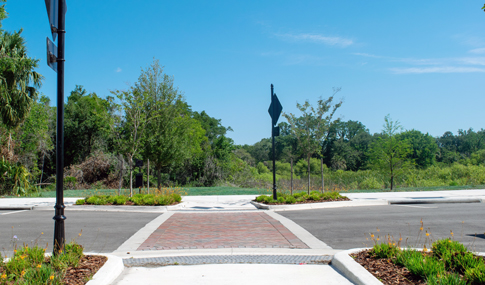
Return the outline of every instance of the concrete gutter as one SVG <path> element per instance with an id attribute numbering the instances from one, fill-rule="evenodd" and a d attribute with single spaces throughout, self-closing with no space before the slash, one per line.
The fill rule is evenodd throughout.
<path id="1" fill-rule="evenodd" d="M 331 262 L 331 266 L 334 268 L 345 277 L 355 284 L 360 285 L 382 285 L 383 283 L 381 282 L 358 263 L 349 255 L 351 254 L 360 252 L 369 248 L 359 248 L 357 249 L 352 249 L 340 252 L 334 255 L 334 257 Z"/>
<path id="2" fill-rule="evenodd" d="M 87 282 L 86 285 L 101 285 L 112 284 L 116 279 L 120 275 L 124 269 L 124 265 L 121 257 L 108 254 L 92 253 L 83 253 L 86 255 L 97 255 L 106 256 L 108 259 L 104 265 L 100 268 L 90 281 Z"/>
<path id="3" fill-rule="evenodd" d="M 407 198 L 389 199 L 387 200 L 389 204 L 424 204 L 445 203 L 482 203 L 483 199 L 479 198 L 465 197 L 447 197 L 425 198 L 421 198 L 417 197 L 419 198 Z"/>

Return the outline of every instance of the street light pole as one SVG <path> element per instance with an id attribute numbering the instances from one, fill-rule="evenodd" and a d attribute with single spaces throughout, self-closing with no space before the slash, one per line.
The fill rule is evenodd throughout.
<path id="1" fill-rule="evenodd" d="M 53 253 L 57 254 L 64 249 L 65 239 L 65 228 L 64 221 L 66 218 L 64 215 L 64 210 L 65 208 L 63 196 L 64 158 L 64 67 L 65 57 L 64 53 L 65 49 L 65 0 L 60 0 L 58 8 L 58 24 L 57 33 L 58 37 L 57 78 L 57 127 L 56 150 L 56 196 L 55 215 L 53 218 L 55 221 Z"/>

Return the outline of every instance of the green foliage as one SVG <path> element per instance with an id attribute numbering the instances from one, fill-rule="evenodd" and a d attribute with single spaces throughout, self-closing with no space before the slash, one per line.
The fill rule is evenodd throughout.
<path id="1" fill-rule="evenodd" d="M 425 254 L 419 251 L 413 250 L 403 250 L 391 243 L 387 243 L 375 244 L 373 248 L 369 251 L 370 255 L 376 258 L 386 258 L 399 265 L 405 266 L 410 272 L 425 279 L 427 284 L 483 284 L 485 280 L 485 263 L 483 259 L 474 255 L 473 253 L 468 251 L 465 246 L 458 242 L 450 239 L 442 239 L 433 242 L 431 254 Z"/>
<path id="2" fill-rule="evenodd" d="M 131 201 L 136 205 L 147 205 L 152 206 L 159 205 L 163 206 L 181 202 L 182 198 L 179 193 L 171 193 L 169 194 L 136 194 L 129 198 L 123 195 L 118 195 L 114 196 L 108 195 L 96 195 L 92 196 L 82 199 L 76 201 L 76 205 L 83 205 L 87 204 L 96 205 L 105 205 L 109 204 L 116 205 L 126 205 L 127 201 Z"/>
<path id="3" fill-rule="evenodd" d="M 376 243 L 373 247 L 369 253 L 372 256 L 376 258 L 384 258 L 388 259 L 396 257 L 400 252 L 400 248 L 389 243 L 379 243 L 381 244 Z"/>
<path id="4" fill-rule="evenodd" d="M 0 195 L 24 195 L 36 190 L 35 188 L 31 186 L 29 179 L 31 175 L 24 166 L 19 163 L 15 164 L 9 163 L 3 156 L 0 162 Z"/>
<path id="5" fill-rule="evenodd" d="M 77 267 L 83 255 L 83 247 L 73 242 L 65 245 L 64 250 L 57 254 L 48 258 L 44 258 L 45 249 L 36 246 L 32 247 L 24 246 L 16 249 L 13 256 L 6 262 L 0 261 L 0 265 L 2 273 L 0 279 L 0 284 L 62 284 L 61 281 L 68 267 Z"/>
<path id="6" fill-rule="evenodd" d="M 292 204 L 296 203 L 296 198 L 293 196 L 287 196 L 285 200 L 287 204 Z"/>
<path id="7" fill-rule="evenodd" d="M 411 168 L 414 163 L 412 159 L 408 158 L 411 152 L 411 147 L 407 140 L 399 140 L 397 135 L 401 132 L 402 127 L 398 121 L 392 121 L 388 114 L 385 118 L 385 122 L 382 136 L 377 138 L 375 142 L 371 144 L 370 154 L 372 167 L 384 173 L 389 180 L 391 190 L 393 190 L 395 177 L 400 175 L 405 171 Z"/>
<path id="8" fill-rule="evenodd" d="M 361 188 L 359 189 L 381 189 L 383 185 L 383 183 L 378 181 L 376 177 L 368 177 L 360 183 L 359 187 Z"/>
<path id="9" fill-rule="evenodd" d="M 289 114 L 284 113 L 283 115 L 288 121 L 292 133 L 297 140 L 299 152 L 307 159 L 307 166 L 308 184 L 307 191 L 310 192 L 310 159 L 315 154 L 321 155 L 321 143 L 325 136 L 328 132 L 330 127 L 334 122 L 332 119 L 335 112 L 341 106 L 342 102 L 340 102 L 332 106 L 333 96 L 341 90 L 340 89 L 334 89 L 334 94 L 326 100 L 321 99 L 319 100 L 316 108 L 310 105 L 309 101 L 307 101 L 302 105 L 297 102 L 297 107 L 302 113 L 301 117 L 297 117 L 291 113 Z"/>
<path id="10" fill-rule="evenodd" d="M 29 114 L 30 108 L 37 95 L 36 88 L 40 88 L 43 76 L 33 70 L 38 66 L 39 59 L 28 58 L 24 39 L 21 35 L 22 29 L 17 32 L 12 33 L 4 31 L 0 31 L 0 58 L 3 58 L 0 62 L 0 120 L 9 130 L 13 129 L 21 124 Z M 0 19 L 6 15 L 2 5 L 2 11 L 0 11 Z"/>

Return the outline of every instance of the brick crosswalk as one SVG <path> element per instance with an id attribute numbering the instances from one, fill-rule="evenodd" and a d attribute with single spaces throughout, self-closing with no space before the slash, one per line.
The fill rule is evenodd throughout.
<path id="1" fill-rule="evenodd" d="M 278 221 L 266 214 L 261 212 L 240 213 L 222 213 L 176 213 L 156 229 L 137 250 L 162 250 L 185 249 L 218 248 L 310 248 L 299 239 Z"/>

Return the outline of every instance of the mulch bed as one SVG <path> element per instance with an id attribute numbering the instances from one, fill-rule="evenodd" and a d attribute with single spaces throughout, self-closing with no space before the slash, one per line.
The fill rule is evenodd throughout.
<path id="1" fill-rule="evenodd" d="M 325 202 L 344 201 L 352 201 L 348 198 L 347 197 L 343 198 L 334 199 L 322 200 L 307 200 L 305 201 L 292 203 L 294 204 L 298 204 L 317 203 Z M 255 200 L 253 200 L 254 202 L 261 203 L 268 205 L 290 205 L 286 203 L 274 203 L 258 202 Z"/>
<path id="2" fill-rule="evenodd" d="M 66 274 L 64 278 L 64 284 L 71 285 L 82 285 L 86 284 L 95 273 L 104 265 L 107 260 L 107 256 L 86 255 L 82 257 L 82 258 L 78 267 L 74 268 L 70 267 L 67 269 Z"/>
<path id="3" fill-rule="evenodd" d="M 391 260 L 387 259 L 380 259 L 374 258 L 369 255 L 368 250 L 349 255 L 358 263 L 378 279 L 385 285 L 399 285 L 426 284 L 425 280 L 418 276 L 411 274 L 405 267 L 394 264 Z"/>

